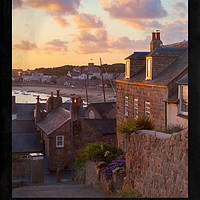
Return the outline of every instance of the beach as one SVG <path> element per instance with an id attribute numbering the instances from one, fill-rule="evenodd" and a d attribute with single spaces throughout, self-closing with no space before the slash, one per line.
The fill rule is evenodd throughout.
<path id="1" fill-rule="evenodd" d="M 52 91 L 55 97 L 56 93 L 56 90 L 60 90 L 60 96 L 63 97 L 70 97 L 74 96 L 76 97 L 81 96 L 82 99 L 86 101 L 86 92 L 85 88 L 77 88 L 75 87 L 73 88 L 55 85 L 51 86 L 29 86 L 21 85 L 19 86 L 16 85 L 12 86 L 13 91 L 14 90 L 18 90 L 26 92 L 34 92 L 47 94 L 50 95 Z M 103 89 L 101 88 L 87 88 L 88 99 L 88 103 L 95 102 L 103 102 L 104 100 L 103 93 Z M 106 100 L 107 102 L 116 101 L 115 94 L 112 88 L 105 88 Z"/>

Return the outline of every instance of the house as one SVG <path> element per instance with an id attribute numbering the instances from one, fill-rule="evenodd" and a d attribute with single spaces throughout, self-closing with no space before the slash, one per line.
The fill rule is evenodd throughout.
<path id="1" fill-rule="evenodd" d="M 188 125 L 188 74 L 187 74 L 183 77 L 176 83 L 178 88 L 178 93 L 174 94 L 175 95 L 166 100 L 167 103 L 167 126 L 169 127 L 172 125 L 177 126 L 175 125 L 179 125 L 186 128 Z"/>
<path id="2" fill-rule="evenodd" d="M 43 149 L 41 142 L 41 137 L 40 133 L 36 130 L 34 116 L 34 112 L 33 112 L 35 105 L 33 104 L 20 104 L 15 102 L 15 96 L 13 96 L 12 99 L 12 154 L 17 154 L 21 156 L 23 158 L 28 158 L 29 153 L 40 153 L 44 150 Z"/>
<path id="3" fill-rule="evenodd" d="M 108 119 L 106 122 L 106 119 L 96 119 L 92 121 L 90 119 L 86 119 L 84 115 L 84 110 L 81 98 L 79 96 L 78 98 L 72 97 L 72 102 L 69 108 L 62 105 L 62 99 L 59 95 L 59 90 L 57 90 L 57 95 L 58 96 L 54 97 L 52 92 L 46 103 L 46 110 L 41 111 L 41 105 L 39 101 L 39 97 L 37 98 L 37 102 L 35 106 L 35 118 L 37 130 L 40 131 L 44 150 L 45 159 L 48 163 L 48 171 L 56 171 L 59 166 L 62 169 L 71 169 L 72 165 L 72 156 L 71 152 L 72 144 L 72 132 L 73 134 L 73 149 L 79 149 L 86 146 L 88 142 L 100 141 L 104 141 L 116 142 L 115 124 L 116 125 L 115 119 Z"/>
<path id="4" fill-rule="evenodd" d="M 144 114 L 155 122 L 156 127 L 168 128 L 169 122 L 169 114 L 167 110 L 168 103 L 170 99 L 178 94 L 178 89 L 177 82 L 188 73 L 188 50 L 186 42 L 182 42 L 182 45 L 175 44 L 174 47 L 171 43 L 170 47 L 162 45 L 162 41 L 160 39 L 160 32 L 158 31 L 152 33 L 152 40 L 150 44 L 150 52 L 135 52 L 126 58 L 125 73 L 116 80 L 116 108 L 117 106 L 116 122 L 117 126 L 126 121 L 127 118 L 137 118 L 139 115 Z M 120 148 L 125 149 L 125 140 L 124 135 L 117 132 L 117 143 Z M 177 117 L 181 117 L 181 116 L 176 113 Z"/>
<path id="5" fill-rule="evenodd" d="M 85 117 L 91 119 L 95 119 L 112 118 L 116 118 L 116 102 L 100 102 L 96 103 L 91 103 L 86 107 L 85 112 Z"/>

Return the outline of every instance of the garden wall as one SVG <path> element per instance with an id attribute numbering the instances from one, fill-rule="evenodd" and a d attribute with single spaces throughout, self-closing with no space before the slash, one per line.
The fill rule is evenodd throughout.
<path id="1" fill-rule="evenodd" d="M 12 164 L 12 177 L 22 177 L 22 178 L 26 176 L 29 176 L 29 170 L 30 166 L 29 165 L 29 160 L 22 160 L 18 161 L 13 161 Z"/>
<path id="2" fill-rule="evenodd" d="M 126 178 L 131 184 L 132 182 L 133 187 L 145 197 L 150 198 L 154 198 L 171 197 L 173 198 L 188 197 L 188 130 L 184 130 L 178 133 L 173 133 L 172 135 L 154 131 L 142 130 L 135 133 L 131 134 L 129 139 L 127 139 L 126 166 Z"/>
<path id="3" fill-rule="evenodd" d="M 125 177 L 125 170 L 120 170 L 119 168 L 112 171 L 112 179 L 110 180 L 106 180 L 104 175 L 102 172 L 106 165 L 104 162 L 95 163 L 95 162 L 89 160 L 87 161 L 86 162 L 86 169 L 85 184 L 91 186 L 99 186 L 104 189 L 110 192 L 119 191 L 122 189 L 124 177 Z"/>

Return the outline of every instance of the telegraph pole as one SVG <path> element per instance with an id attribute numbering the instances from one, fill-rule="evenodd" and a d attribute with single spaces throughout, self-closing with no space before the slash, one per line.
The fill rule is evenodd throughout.
<path id="1" fill-rule="evenodd" d="M 104 85 L 103 72 L 101 59 L 100 57 L 101 72 L 102 80 L 103 93 L 104 97 L 104 102 L 106 102 L 105 91 Z"/>

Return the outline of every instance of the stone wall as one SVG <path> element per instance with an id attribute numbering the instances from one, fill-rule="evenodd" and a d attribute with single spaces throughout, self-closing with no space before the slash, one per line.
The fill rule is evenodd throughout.
<path id="1" fill-rule="evenodd" d="M 165 102 L 164 102 L 168 97 L 168 91 L 167 87 L 163 87 L 147 85 L 140 85 L 117 82 L 116 93 L 117 98 L 116 105 L 117 109 L 116 122 L 118 127 L 120 124 L 125 122 L 127 118 L 124 114 L 124 96 L 128 96 L 128 118 L 132 118 L 134 113 L 134 103 L 133 101 L 135 98 L 138 99 L 138 115 L 144 114 L 145 110 L 144 106 L 144 102 L 146 101 L 150 102 L 150 119 L 151 119 L 155 122 L 155 126 L 159 128 L 160 126 L 165 127 Z M 118 147 L 120 148 L 124 148 L 124 139 L 123 134 L 121 134 L 117 132 L 117 139 Z"/>
<path id="2" fill-rule="evenodd" d="M 29 164 L 29 160 L 22 160 L 18 161 L 12 162 L 12 177 L 23 178 L 26 176 L 29 176 L 29 168 L 30 168 Z"/>
<path id="3" fill-rule="evenodd" d="M 146 65 L 146 59 L 145 57 L 142 59 L 132 59 L 130 63 L 130 77 L 134 76 L 136 73 L 143 69 L 145 69 Z"/>
<path id="4" fill-rule="evenodd" d="M 172 135 L 159 132 L 143 130 L 136 133 L 131 134 L 129 139 L 127 141 L 126 166 L 126 177 L 128 181 L 132 183 L 133 187 L 145 197 L 150 198 L 163 198 L 161 197 L 170 198 L 175 198 L 188 197 L 188 130 L 186 129 L 178 133 L 173 133 Z"/>

